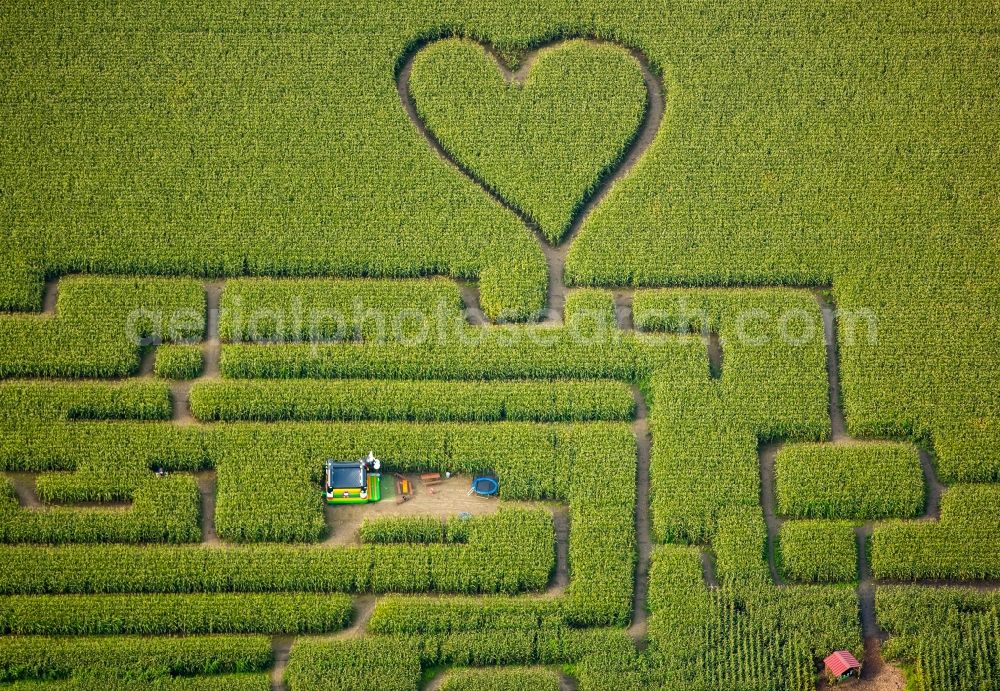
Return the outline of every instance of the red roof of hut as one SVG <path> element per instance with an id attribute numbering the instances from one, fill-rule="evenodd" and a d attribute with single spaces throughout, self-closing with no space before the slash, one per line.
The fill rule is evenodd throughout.
<path id="1" fill-rule="evenodd" d="M 857 659 L 848 651 L 837 651 L 826 657 L 824 661 L 825 665 L 835 676 L 839 677 L 852 670 L 860 670 L 861 665 Z"/>

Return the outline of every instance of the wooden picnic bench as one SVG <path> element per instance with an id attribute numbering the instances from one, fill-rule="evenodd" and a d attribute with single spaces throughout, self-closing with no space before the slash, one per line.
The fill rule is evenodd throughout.
<path id="1" fill-rule="evenodd" d="M 401 504 L 413 496 L 414 492 L 413 484 L 409 479 L 399 473 L 395 474 L 396 490 L 396 503 Z"/>

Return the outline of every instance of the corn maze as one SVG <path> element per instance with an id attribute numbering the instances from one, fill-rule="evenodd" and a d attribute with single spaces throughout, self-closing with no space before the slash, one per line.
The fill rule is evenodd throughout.
<path id="1" fill-rule="evenodd" d="M 990 3 L 653 2 L 403 3 L 29 3 L 16 0 L 0 8 L 0 540 L 0 689 L 529 690 L 809 691 L 830 685 L 823 658 L 847 650 L 862 662 L 858 690 L 979 691 L 1000 685 L 1000 269 L 997 119 L 1000 12 Z M 351 461 L 377 454 L 383 493 L 378 503 L 327 503 L 326 461 Z M 494 477 L 497 497 L 474 496 L 472 477 Z"/>

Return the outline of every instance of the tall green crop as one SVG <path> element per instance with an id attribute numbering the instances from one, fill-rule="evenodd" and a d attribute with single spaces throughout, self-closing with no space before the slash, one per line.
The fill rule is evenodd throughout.
<path id="1" fill-rule="evenodd" d="M 793 582 L 851 582 L 857 580 L 858 546 L 853 523 L 842 521 L 805 520 L 801 521 L 788 521 L 782 524 L 780 531 L 778 560 L 783 578 Z"/>
<path id="2" fill-rule="evenodd" d="M 916 447 L 906 444 L 866 443 L 847 445 L 818 445 L 800 444 L 783 446 L 777 453 L 775 467 L 778 510 L 781 515 L 796 518 L 831 518 L 854 519 L 907 518 L 920 514 L 924 504 L 924 479 Z"/>
<path id="3" fill-rule="evenodd" d="M 993 643 L 1000 632 L 999 598 L 996 592 L 985 592 L 967 588 L 931 588 L 912 586 L 883 586 L 876 591 L 876 606 L 878 621 L 892 635 L 882 652 L 887 658 L 904 662 L 913 670 L 907 681 L 918 691 L 943 688 L 964 691 L 992 687 L 1000 676 L 1000 648 Z"/>
<path id="4" fill-rule="evenodd" d="M 200 284 L 192 280 L 103 278 L 83 276 L 61 280 L 56 315 L 52 317 L 29 315 L 0 315 L 0 378 L 32 376 L 70 377 L 121 377 L 138 371 L 140 349 L 160 343 L 195 340 L 203 334 L 205 310 L 204 293 Z"/>
<path id="5" fill-rule="evenodd" d="M 628 387 L 616 382 L 586 380 L 462 382 L 351 380 L 318 381 L 312 380 L 219 380 L 194 383 L 190 393 L 192 412 L 197 419 L 205 421 L 352 420 L 394 420 L 424 422 L 455 421 L 540 421 L 627 420 L 633 416 L 634 402 Z"/>
<path id="6" fill-rule="evenodd" d="M 444 691 L 557 691 L 561 688 L 559 676 L 550 670 L 525 668 L 462 670 L 449 673 L 444 679 L 440 687 Z"/>
<path id="7" fill-rule="evenodd" d="M 1000 520 L 1000 485 L 956 485 L 946 491 L 941 500 L 940 521 L 890 521 L 876 525 L 871 541 L 871 566 L 876 578 L 911 580 L 924 579 L 994 580 L 1000 577 L 1000 534 L 997 530 Z"/>

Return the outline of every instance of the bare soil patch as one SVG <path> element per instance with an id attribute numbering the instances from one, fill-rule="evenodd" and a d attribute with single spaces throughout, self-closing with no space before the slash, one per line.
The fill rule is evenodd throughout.
<path id="1" fill-rule="evenodd" d="M 469 476 L 455 475 L 434 486 L 429 486 L 420 481 L 419 474 L 404 474 L 414 485 L 414 496 L 401 503 L 395 502 L 395 477 L 388 473 L 383 475 L 383 497 L 381 501 L 369 504 L 326 505 L 326 520 L 330 532 L 325 544 L 337 545 L 354 544 L 358 541 L 358 530 L 365 519 L 380 516 L 415 516 L 426 515 L 446 517 L 462 513 L 481 515 L 495 512 L 500 504 L 497 499 L 468 495 L 472 480 Z"/>
<path id="2" fill-rule="evenodd" d="M 862 677 L 856 688 L 860 691 L 903 691 L 906 686 L 905 676 L 902 670 L 886 662 L 881 655 L 881 641 L 877 638 L 866 640 Z"/>

